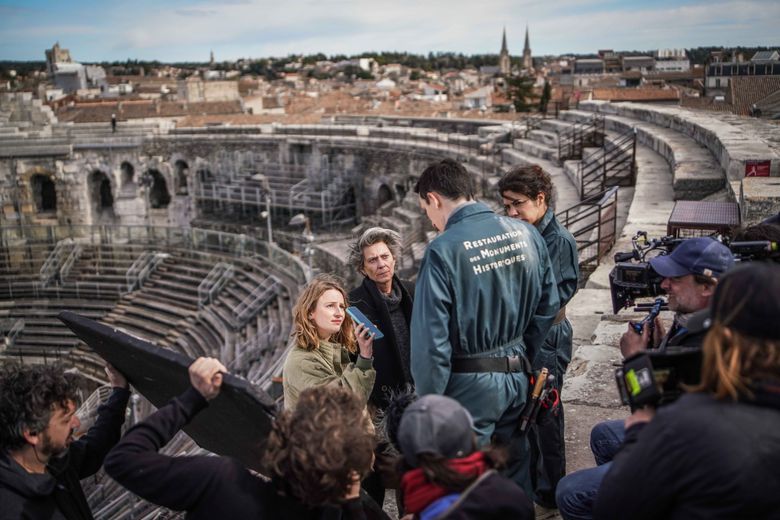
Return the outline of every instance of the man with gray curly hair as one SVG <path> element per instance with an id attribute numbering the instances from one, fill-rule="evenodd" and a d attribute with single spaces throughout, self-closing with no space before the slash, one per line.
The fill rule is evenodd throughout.
<path id="1" fill-rule="evenodd" d="M 398 279 L 395 273 L 396 262 L 401 253 L 401 242 L 399 234 L 392 230 L 379 227 L 373 227 L 364 231 L 350 247 L 349 264 L 364 277 L 362 284 L 349 293 L 349 302 L 361 310 L 384 334 L 383 338 L 374 340 L 374 367 L 376 371 L 376 380 L 369 402 L 373 408 L 384 411 L 390 402 L 392 393 L 400 391 L 412 383 L 410 364 L 410 328 L 413 300 L 414 284 Z M 375 472 L 362 483 L 364 488 L 380 505 L 384 499 L 384 482 L 379 472 Z M 382 457 L 380 446 L 377 456 Z"/>
<path id="2" fill-rule="evenodd" d="M 390 392 L 399 390 L 411 383 L 409 325 L 411 319 L 414 285 L 401 280 L 395 274 L 396 261 L 400 256 L 401 241 L 399 234 L 392 230 L 379 227 L 373 227 L 364 231 L 350 247 L 349 262 L 355 270 L 364 276 L 363 283 L 349 293 L 349 302 L 360 309 L 379 329 L 386 336 L 374 342 L 375 367 L 377 376 L 370 402 L 379 409 L 384 409 L 389 401 Z"/>

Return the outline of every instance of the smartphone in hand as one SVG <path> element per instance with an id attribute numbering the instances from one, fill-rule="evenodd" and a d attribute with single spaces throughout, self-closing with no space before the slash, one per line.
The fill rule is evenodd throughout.
<path id="1" fill-rule="evenodd" d="M 384 335 L 357 307 L 351 306 L 346 308 L 346 311 L 355 323 L 356 324 L 363 324 L 370 333 L 374 334 L 374 339 L 379 339 L 384 337 Z"/>

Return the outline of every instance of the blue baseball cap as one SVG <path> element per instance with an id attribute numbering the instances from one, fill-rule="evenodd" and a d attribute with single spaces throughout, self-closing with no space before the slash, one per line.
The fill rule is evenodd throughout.
<path id="1" fill-rule="evenodd" d="M 664 278 L 670 278 L 684 276 L 690 274 L 697 274 L 711 277 L 717 279 L 735 264 L 733 255 L 727 247 L 714 239 L 703 237 L 687 239 L 680 244 L 668 255 L 659 256 L 651 259 L 650 264 L 655 271 Z"/>

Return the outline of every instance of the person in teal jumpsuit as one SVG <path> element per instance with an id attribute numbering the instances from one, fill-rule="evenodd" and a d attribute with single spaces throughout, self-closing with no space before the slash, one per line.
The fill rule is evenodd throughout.
<path id="1" fill-rule="evenodd" d="M 545 242 L 533 226 L 521 221 L 497 215 L 487 206 L 474 200 L 476 192 L 475 181 L 462 165 L 449 159 L 431 164 L 422 174 L 415 187 L 421 206 L 440 235 L 428 244 L 417 279 L 411 325 L 411 367 L 418 394 L 443 394 L 458 400 L 472 415 L 479 442 L 483 445 L 494 440 L 511 448 L 508 474 L 531 496 L 527 441 L 516 428 L 528 394 L 529 360 L 536 358 L 558 311 L 558 293 Z"/>
<path id="2" fill-rule="evenodd" d="M 535 371 L 545 366 L 555 377 L 555 386 L 560 396 L 561 384 L 572 354 L 572 327 L 565 315 L 565 307 L 578 288 L 579 267 L 576 241 L 569 231 L 558 222 L 552 208 L 553 185 L 549 175 L 537 165 L 516 168 L 504 176 L 499 182 L 498 187 L 507 216 L 533 224 L 540 232 L 547 246 L 557 285 L 560 310 L 548 335 L 538 358 L 532 361 Z M 555 494 L 557 483 L 566 474 L 565 461 L 564 420 L 563 406 L 561 402 L 558 407 L 540 416 L 539 423 L 530 429 L 531 473 L 535 489 L 535 501 L 544 507 L 555 508 Z"/>

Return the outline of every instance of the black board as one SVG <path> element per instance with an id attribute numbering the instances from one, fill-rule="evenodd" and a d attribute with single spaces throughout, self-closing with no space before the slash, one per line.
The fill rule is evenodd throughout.
<path id="1" fill-rule="evenodd" d="M 216 454 L 234 457 L 250 468 L 262 473 L 261 460 L 275 413 L 274 401 L 268 394 L 255 387 L 245 380 L 229 374 L 225 374 L 220 394 L 183 429 L 201 447 Z M 135 390 L 159 408 L 190 387 L 188 367 L 194 360 L 182 354 L 162 348 L 109 326 L 84 317 L 70 311 L 63 311 L 58 316 L 70 329 L 94 351 L 123 374 Z"/>

